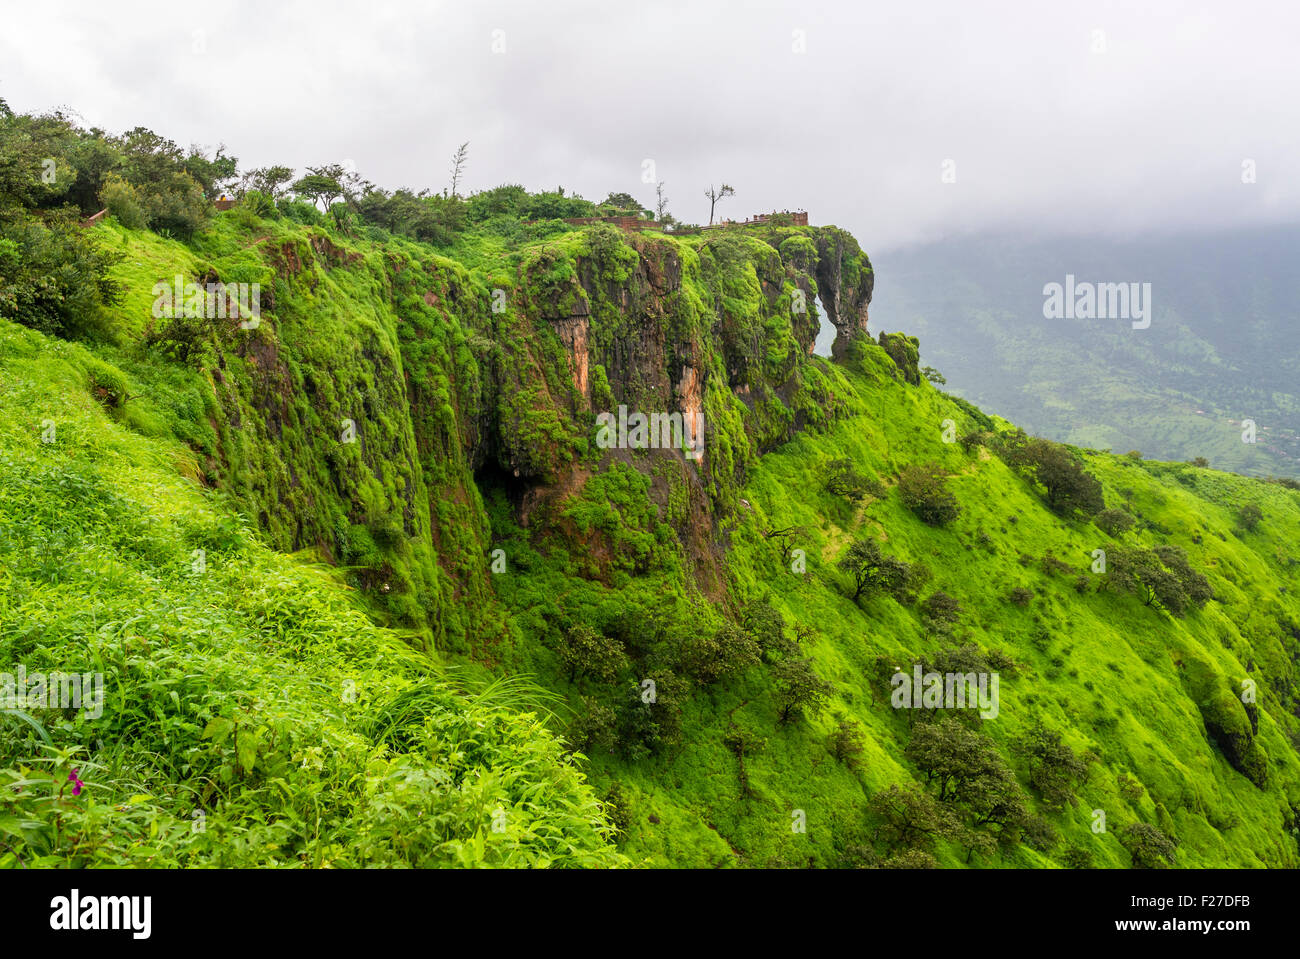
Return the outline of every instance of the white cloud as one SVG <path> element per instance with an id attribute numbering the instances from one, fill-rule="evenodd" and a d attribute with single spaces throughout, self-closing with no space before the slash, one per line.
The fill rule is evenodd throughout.
<path id="1" fill-rule="evenodd" d="M 1027 226 L 1061 230 L 1146 230 L 1293 220 L 1300 214 L 1300 126 L 1295 95 L 1300 79 L 1291 39 L 1300 33 L 1300 8 L 1278 4 L 1095 4 L 1075 13 L 1036 3 L 907 3 L 867 9 L 861 3 L 435 3 L 276 3 L 54 2 L 10 6 L 0 44 L 0 92 L 16 110 L 74 107 L 89 124 L 117 130 L 143 124 L 183 144 L 225 142 L 245 165 L 355 160 L 363 175 L 386 186 L 442 187 L 454 147 L 470 140 L 469 187 L 519 181 L 534 189 L 563 185 L 596 199 L 623 189 L 649 202 L 654 191 L 640 181 L 641 161 L 653 157 L 679 218 L 707 219 L 706 184 L 726 178 L 739 192 L 722 209 L 732 216 L 773 208 L 807 208 L 814 222 L 837 222 L 853 230 L 870 251 L 965 230 Z M 1258 183 L 1242 185 L 1239 168 L 1246 157 L 1257 162 Z M 956 161 L 956 183 L 941 182 L 941 162 Z M 791 52 L 795 29 L 804 31 L 807 53 Z M 493 30 L 504 31 L 506 53 L 492 53 Z M 1096 29 L 1105 31 L 1106 53 L 1091 51 Z M 205 31 L 206 53 L 193 53 L 195 30 Z"/>

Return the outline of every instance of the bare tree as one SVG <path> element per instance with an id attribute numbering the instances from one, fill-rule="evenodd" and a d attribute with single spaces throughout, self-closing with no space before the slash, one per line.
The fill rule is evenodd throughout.
<path id="1" fill-rule="evenodd" d="M 735 194 L 735 189 L 723 182 L 720 189 L 716 189 L 711 185 L 709 189 L 705 192 L 705 196 L 711 200 L 709 225 L 713 225 L 714 221 L 714 210 L 716 203 L 725 198 Z"/>
<path id="2" fill-rule="evenodd" d="M 664 189 L 665 185 L 663 181 L 658 181 L 656 188 L 656 221 L 662 222 L 667 208 L 668 198 L 664 193 Z"/>
<path id="3" fill-rule="evenodd" d="M 468 140 L 456 150 L 453 158 L 452 177 L 450 191 L 452 197 L 456 197 L 463 170 L 467 157 Z"/>

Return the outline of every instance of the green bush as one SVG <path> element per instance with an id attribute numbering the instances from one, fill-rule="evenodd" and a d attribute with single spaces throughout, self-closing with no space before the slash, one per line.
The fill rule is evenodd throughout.
<path id="1" fill-rule="evenodd" d="M 1124 510 L 1111 508 L 1097 514 L 1093 521 L 1098 527 L 1111 536 L 1117 536 L 1131 529 L 1136 522 L 1133 516 Z"/>
<path id="2" fill-rule="evenodd" d="M 138 190 L 125 180 L 113 174 L 107 179 L 100 194 L 100 200 L 111 215 L 117 219 L 120 224 L 130 229 L 141 229 L 148 225 L 148 218 L 145 208 L 145 201 Z"/>
<path id="3" fill-rule="evenodd" d="M 53 217 L 47 222 L 33 216 L 18 216 L 8 222 L 0 221 L 0 314 L 47 334 L 73 338 L 99 331 L 104 308 L 121 300 L 122 286 L 111 276 L 111 268 L 122 259 L 121 254 L 104 248 L 95 232 L 82 229 L 67 218 Z"/>
<path id="4" fill-rule="evenodd" d="M 955 495 L 947 488 L 946 475 L 936 464 L 918 465 L 914 464 L 903 469 L 899 474 L 898 489 L 901 501 L 920 519 L 931 526 L 943 526 L 955 520 L 961 511 Z"/>

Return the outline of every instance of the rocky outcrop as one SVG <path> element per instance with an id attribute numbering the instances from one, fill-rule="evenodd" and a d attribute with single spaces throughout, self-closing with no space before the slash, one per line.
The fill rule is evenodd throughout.
<path id="1" fill-rule="evenodd" d="M 835 227 L 826 227 L 819 230 L 817 236 L 818 259 L 816 273 L 821 298 L 829 320 L 837 329 L 837 336 L 832 348 L 835 358 L 843 356 L 849 343 L 867 333 L 868 309 L 874 286 L 874 272 L 868 259 L 850 234 Z"/>
<path id="2" fill-rule="evenodd" d="M 634 520 L 638 530 L 672 531 L 695 584 L 715 599 L 726 593 L 725 528 L 755 458 L 835 414 L 826 377 L 812 370 L 818 297 L 846 343 L 863 334 L 872 285 L 871 265 L 850 234 L 832 227 L 723 232 L 688 239 L 634 235 L 601 224 L 524 247 L 509 272 L 479 273 L 444 258 L 350 249 L 311 231 L 262 250 L 284 300 L 259 331 L 218 348 L 216 437 L 209 464 L 212 483 L 236 493 L 281 549 L 312 549 L 353 570 L 352 577 L 398 625 L 432 628 L 436 643 L 462 649 L 483 631 L 477 617 L 493 587 L 484 560 L 494 546 L 484 498 L 503 490 L 515 508 L 515 519 L 540 549 L 555 544 L 599 576 L 613 575 L 627 551 L 605 499 L 616 486 L 646 485 L 626 501 L 654 512 Z M 597 417 L 624 409 L 669 424 L 646 447 L 598 442 Z M 575 511 L 610 515 L 606 525 L 574 520 Z M 655 562 L 653 551 L 634 560 L 638 569 Z M 692 426 L 703 425 L 702 450 L 695 446 Z"/>

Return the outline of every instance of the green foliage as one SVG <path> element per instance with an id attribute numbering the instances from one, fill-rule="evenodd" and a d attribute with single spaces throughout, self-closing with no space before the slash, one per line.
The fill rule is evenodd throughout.
<path id="1" fill-rule="evenodd" d="M 1162 545 L 1151 549 L 1139 547 L 1113 547 L 1106 555 L 1107 584 L 1118 590 L 1138 595 L 1146 605 L 1163 609 L 1175 616 L 1182 616 L 1192 608 L 1200 608 L 1214 596 L 1206 576 L 1191 568 L 1184 549 L 1170 545 Z"/>
<path id="2" fill-rule="evenodd" d="M 1021 431 L 999 436 L 998 452 L 1009 465 L 1045 488 L 1048 504 L 1057 514 L 1069 518 L 1077 512 L 1087 515 L 1094 515 L 1104 509 L 1105 505 L 1100 482 L 1084 469 L 1080 458 L 1064 446 L 1039 437 L 1027 437 Z"/>
<path id="3" fill-rule="evenodd" d="M 956 719 L 946 717 L 936 722 L 918 723 L 904 754 L 937 790 L 940 801 L 950 800 L 968 807 L 976 825 L 997 825 L 1004 831 L 1013 831 L 1023 826 L 1028 817 L 1024 796 L 1008 764 L 991 740 L 982 734 L 967 728 Z"/>
<path id="4" fill-rule="evenodd" d="M 921 616 L 928 630 L 937 634 L 946 635 L 951 632 L 952 628 L 957 622 L 962 612 L 962 607 L 956 599 L 941 591 L 935 591 L 920 604 Z"/>
<path id="5" fill-rule="evenodd" d="M 934 526 L 942 526 L 952 522 L 961 512 L 955 495 L 946 486 L 946 474 L 935 464 L 920 465 L 914 464 L 903 469 L 899 474 L 898 485 L 899 494 L 903 504 L 925 523 Z"/>
<path id="6" fill-rule="evenodd" d="M 532 194 L 523 205 L 523 217 L 527 219 L 541 220 L 575 218 L 595 215 L 595 205 L 575 194 L 566 196 L 563 187 L 558 187 L 555 191 Z"/>
<path id="7" fill-rule="evenodd" d="M 1047 808 L 1058 810 L 1067 805 L 1078 805 L 1074 789 L 1087 778 L 1088 765 L 1078 758 L 1070 747 L 1063 742 L 1059 732 L 1047 728 L 1040 723 L 1035 723 L 1017 743 L 1017 750 L 1025 757 L 1029 767 L 1030 783 L 1038 792 Z"/>
<path id="8" fill-rule="evenodd" d="M 239 196 L 247 201 L 250 193 L 260 193 L 269 199 L 273 204 L 284 196 L 284 194 L 293 178 L 293 170 L 289 167 L 281 165 L 273 165 L 265 167 L 252 169 L 245 172 L 236 191 Z"/>
<path id="9" fill-rule="evenodd" d="M 392 193 L 373 187 L 356 200 L 358 213 L 366 222 L 382 227 L 392 233 L 406 236 L 438 246 L 445 246 L 453 242 L 457 235 L 465 229 L 467 221 L 467 204 L 457 197 L 419 194 L 407 189 L 400 189 Z"/>
<path id="10" fill-rule="evenodd" d="M 711 634 L 690 636 L 687 647 L 680 661 L 690 675 L 706 684 L 712 684 L 723 678 L 743 671 L 760 660 L 760 649 L 758 644 L 741 626 L 725 620 L 720 627 Z"/>
<path id="11" fill-rule="evenodd" d="M 38 672 L 74 669 L 103 674 L 105 695 L 100 713 L 35 707 L 28 723 L 0 722 L 0 822 L 7 824 L 0 865 L 34 867 L 304 866 L 608 866 L 620 864 L 598 799 L 535 715 L 510 706 L 491 688 L 460 687 L 361 611 L 333 573 L 268 550 L 222 498 L 204 492 L 174 469 L 183 447 L 123 431 L 87 396 L 92 384 L 122 382 L 122 374 L 77 347 L 48 352 L 41 337 L 4 322 L 0 381 L 9 402 L 42 409 L 59 424 L 52 444 L 18 418 L 0 417 L 0 620 L 0 658 Z M 75 796 L 68 782 L 74 769 L 85 787 Z"/>
<path id="12" fill-rule="evenodd" d="M 528 191 L 521 184 L 504 185 L 474 194 L 467 200 L 467 216 L 472 223 L 481 223 L 494 217 L 505 216 L 515 219 L 523 219 L 529 199 Z"/>
<path id="13" fill-rule="evenodd" d="M 332 203 L 343 196 L 343 188 L 339 180 L 334 177 L 321 174 L 310 174 L 294 182 L 291 188 L 296 196 L 304 197 L 314 204 L 319 203 L 322 209 L 327 211 Z"/>
<path id="14" fill-rule="evenodd" d="M 1093 520 L 1094 524 L 1111 536 L 1119 536 L 1132 528 L 1136 521 L 1128 512 L 1122 509 L 1113 508 L 1104 510 L 1096 515 Z"/>
<path id="15" fill-rule="evenodd" d="M 238 160 L 225 154 L 225 146 L 220 146 L 211 158 L 198 149 L 192 149 L 184 162 L 185 171 L 198 183 L 206 198 L 214 201 L 228 190 L 236 179 Z"/>
<path id="16" fill-rule="evenodd" d="M 839 459 L 828 464 L 827 471 L 826 489 L 833 494 L 844 498 L 856 504 L 868 496 L 879 498 L 883 496 L 885 491 L 883 485 L 878 481 L 860 473 L 851 461 L 846 459 Z"/>
<path id="17" fill-rule="evenodd" d="M 862 764 L 862 757 L 866 750 L 866 741 L 860 725 L 850 720 L 844 719 L 837 722 L 828 739 L 828 749 L 835 758 L 849 768 L 855 771 L 859 770 Z"/>
<path id="18" fill-rule="evenodd" d="M 883 592 L 902 602 L 906 600 L 915 581 L 911 565 L 881 551 L 878 543 L 873 539 L 860 539 L 853 542 L 837 565 L 852 576 L 854 588 L 852 595 L 854 602 L 861 597 Z"/>
<path id="19" fill-rule="evenodd" d="M 1124 826 L 1119 832 L 1122 843 L 1132 858 L 1133 867 L 1141 869 L 1160 869 L 1172 867 L 1175 863 L 1176 851 L 1176 843 L 1155 827 L 1145 823 L 1134 823 Z"/>
<path id="20" fill-rule="evenodd" d="M 873 836 L 879 841 L 883 841 L 888 849 L 928 853 L 937 841 L 955 839 L 961 834 L 961 823 L 949 808 L 937 802 L 916 784 L 899 785 L 893 784 L 871 796 L 868 810 L 877 823 Z"/>
<path id="21" fill-rule="evenodd" d="M 569 628 L 557 650 L 561 664 L 568 671 L 570 682 L 575 681 L 581 675 L 602 683 L 612 683 L 626 665 L 626 657 L 621 642 L 604 636 L 588 626 L 580 624 Z"/>
<path id="22" fill-rule="evenodd" d="M 103 310 L 121 300 L 121 286 L 111 275 L 112 267 L 122 258 L 120 253 L 107 249 L 97 236 L 82 230 L 65 218 L 22 216 L 8 221 L 0 220 L 0 314 L 44 333 L 67 337 L 83 336 L 101 328 Z"/>
<path id="23" fill-rule="evenodd" d="M 141 229 L 148 225 L 148 217 L 145 200 L 140 191 L 125 180 L 115 175 L 109 175 L 100 194 L 100 199 L 109 213 L 128 229 Z"/>
<path id="24" fill-rule="evenodd" d="M 772 666 L 771 671 L 776 684 L 777 704 L 782 722 L 788 722 L 800 716 L 814 712 L 822 706 L 833 691 L 834 687 L 817 676 L 810 659 L 785 658 Z"/>

